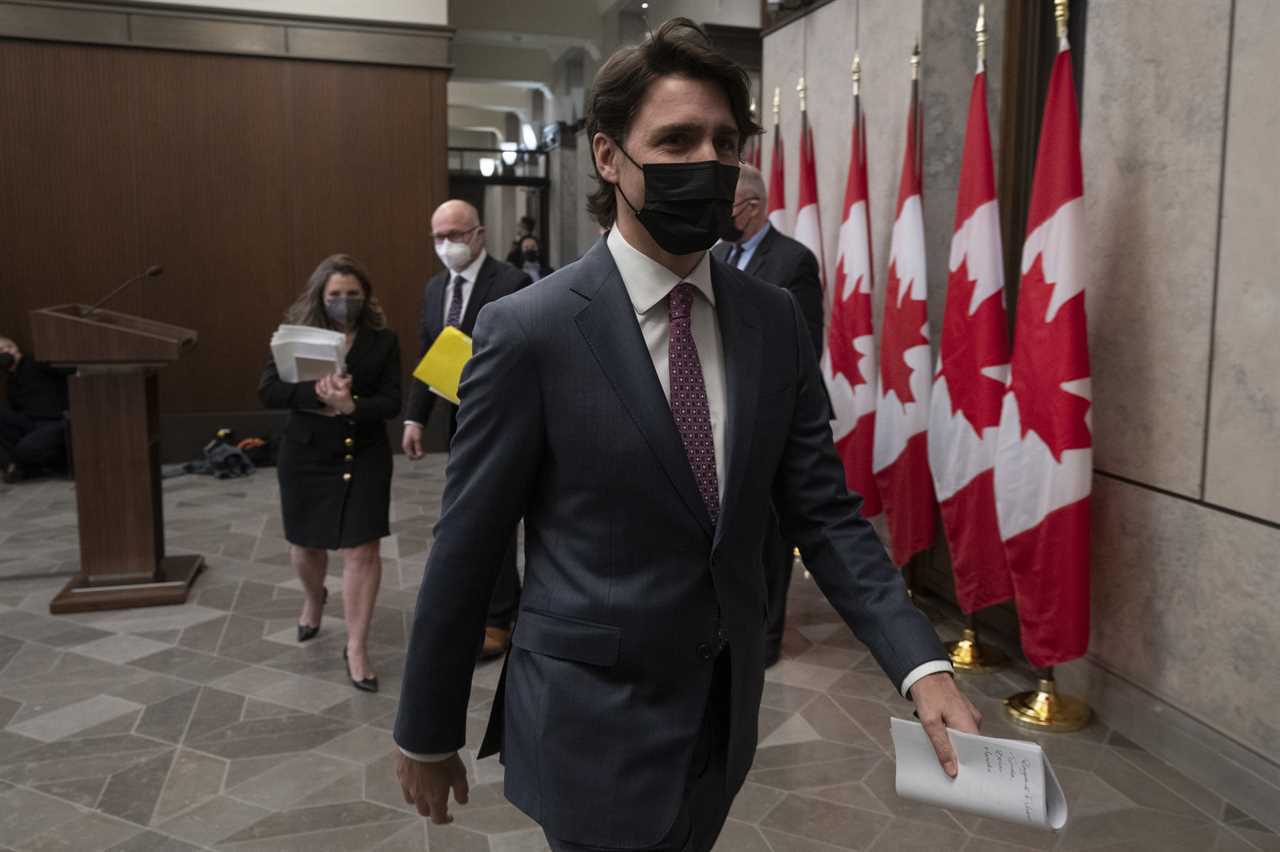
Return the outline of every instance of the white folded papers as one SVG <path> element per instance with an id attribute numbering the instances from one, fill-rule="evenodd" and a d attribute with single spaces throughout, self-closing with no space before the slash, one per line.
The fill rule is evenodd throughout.
<path id="1" fill-rule="evenodd" d="M 288 325 L 280 325 L 273 335 L 271 342 L 271 351 L 281 380 L 292 383 L 317 380 L 336 372 L 345 372 L 345 362 L 347 347 L 345 335 L 340 332 L 308 326 Z"/>
<path id="2" fill-rule="evenodd" d="M 988 737 L 949 730 L 950 740 L 957 755 L 959 768 L 957 778 L 951 779 L 942 770 L 927 734 L 919 723 L 893 718 L 891 727 L 897 762 L 896 787 L 899 796 L 939 807 L 1046 829 L 1061 829 L 1067 822 L 1067 804 L 1060 784 L 1042 748 L 1034 742 Z"/>

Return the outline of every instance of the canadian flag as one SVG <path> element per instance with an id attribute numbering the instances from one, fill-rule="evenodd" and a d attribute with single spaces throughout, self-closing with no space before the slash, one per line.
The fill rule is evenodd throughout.
<path id="1" fill-rule="evenodd" d="M 784 158 L 782 141 L 779 124 L 775 124 L 775 128 L 771 154 L 771 165 L 768 189 L 768 220 L 771 226 L 784 233 L 786 232 L 786 206 Z"/>
<path id="2" fill-rule="evenodd" d="M 890 531 L 892 559 L 901 567 L 916 553 L 931 546 L 934 536 L 934 491 L 928 465 L 927 436 L 931 382 L 931 362 L 927 308 L 926 259 L 921 194 L 921 170 L 919 152 L 919 113 L 917 85 L 913 82 L 907 128 L 907 139 L 891 248 L 881 336 L 880 371 L 873 450 L 873 466 Z"/>
<path id="3" fill-rule="evenodd" d="M 1091 394 L 1083 272 L 1082 176 L 1078 117 L 1069 44 L 1062 39 L 1051 77 L 1039 143 L 1023 253 L 1009 385 L 1003 399 L 995 471 L 996 512 L 1014 588 L 1024 652 L 1033 666 L 1048 667 L 1082 656 L 1087 650 L 1089 631 L 1090 500 L 1092 469 Z"/>
<path id="4" fill-rule="evenodd" d="M 801 112 L 801 137 L 799 167 L 799 188 L 798 209 L 793 237 L 811 251 L 818 261 L 820 282 L 824 293 L 826 288 L 825 261 L 820 221 L 813 134 L 807 120 L 807 112 Z"/>
<path id="5" fill-rule="evenodd" d="M 875 427 L 877 363 L 872 321 L 873 265 L 871 251 L 865 127 L 859 104 L 855 97 L 851 152 L 844 202 L 844 216 L 839 233 L 834 297 L 821 365 L 833 410 L 832 428 L 836 449 L 843 460 L 848 488 L 863 498 L 860 511 L 865 518 L 877 517 L 883 509 L 872 468 L 872 446 Z"/>
<path id="6" fill-rule="evenodd" d="M 1002 404 L 1009 372 L 1009 346 L 1004 298 L 1001 239 L 988 120 L 985 71 L 979 69 L 973 83 L 950 253 L 947 297 L 930 409 L 928 440 L 929 461 L 950 551 L 958 603 L 967 614 L 1011 598 L 1013 591 L 996 518 L 994 487 L 994 467 Z"/>

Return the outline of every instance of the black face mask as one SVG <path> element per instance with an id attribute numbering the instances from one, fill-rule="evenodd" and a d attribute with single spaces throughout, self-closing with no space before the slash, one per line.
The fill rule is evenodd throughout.
<path id="1" fill-rule="evenodd" d="M 339 297 L 326 299 L 325 304 L 326 314 L 333 323 L 341 327 L 348 329 L 354 328 L 359 321 L 364 305 L 364 299 L 360 297 Z"/>
<path id="2" fill-rule="evenodd" d="M 737 166 L 726 165 L 715 160 L 691 163 L 665 163 L 640 165 L 619 145 L 619 150 L 634 164 L 643 170 L 645 193 L 644 208 L 636 210 L 619 186 L 619 191 L 640 222 L 662 249 L 674 255 L 686 255 L 707 250 L 720 238 L 730 238 L 733 232 L 732 211 L 739 171 Z"/>
<path id="3" fill-rule="evenodd" d="M 529 263 L 536 263 L 539 261 L 540 255 L 539 251 L 535 249 L 525 250 L 523 254 L 525 261 Z"/>

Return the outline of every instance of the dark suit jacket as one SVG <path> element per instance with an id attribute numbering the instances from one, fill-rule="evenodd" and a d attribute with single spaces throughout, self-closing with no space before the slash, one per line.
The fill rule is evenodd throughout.
<path id="1" fill-rule="evenodd" d="M 820 358 L 823 348 L 824 305 L 818 263 L 812 252 L 800 242 L 781 233 L 775 228 L 771 227 L 756 248 L 744 271 L 766 282 L 783 287 L 793 294 L 800 306 L 816 355 Z M 713 253 L 719 260 L 727 260 L 733 244 L 723 243 L 713 248 Z"/>
<path id="2" fill-rule="evenodd" d="M 531 278 L 525 273 L 489 255 L 481 265 L 460 326 L 462 332 L 469 335 L 473 333 L 479 311 L 487 304 L 531 284 Z M 433 276 L 426 285 L 418 327 L 419 333 L 419 360 L 443 329 L 447 287 L 454 273 L 446 269 Z M 420 423 L 425 427 L 438 397 L 421 382 L 411 377 L 409 399 L 405 412 L 405 419 Z"/>
<path id="3" fill-rule="evenodd" d="M 7 378 L 7 401 L 12 410 L 32 417 L 46 419 L 62 418 L 69 408 L 68 377 L 74 373 L 74 369 L 55 367 L 35 360 L 29 355 L 24 355 L 12 372 L 5 370 L 0 375 Z"/>
<path id="4" fill-rule="evenodd" d="M 443 753 L 463 747 L 475 653 L 493 583 L 512 530 L 523 515 L 526 533 L 526 576 L 521 608 L 481 754 L 501 748 L 507 797 L 558 839 L 591 846 L 644 847 L 658 842 L 674 823 L 710 689 L 718 636 L 728 641 L 731 669 L 728 793 L 736 793 L 753 761 L 764 676 L 765 580 L 759 552 L 773 501 L 788 540 L 798 543 L 810 573 L 896 685 L 919 664 L 946 657 L 929 623 L 907 598 L 902 580 L 845 485 L 844 470 L 834 449 L 818 364 L 795 297 L 713 259 L 711 271 L 724 354 L 727 389 L 726 477 L 720 522 L 712 526 L 613 257 L 602 239 L 586 256 L 532 287 L 483 309 L 475 330 L 475 354 L 464 371 L 458 429 L 451 450 L 442 510 L 416 608 L 395 732 L 397 744 L 416 753 Z"/>

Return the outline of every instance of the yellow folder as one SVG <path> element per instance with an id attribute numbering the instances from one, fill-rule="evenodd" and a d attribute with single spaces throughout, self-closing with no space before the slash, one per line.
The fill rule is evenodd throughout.
<path id="1" fill-rule="evenodd" d="M 433 392 L 455 404 L 459 403 L 458 390 L 463 367 L 472 355 L 472 339 L 453 326 L 447 326 L 429 348 L 413 372 L 413 376 L 428 386 Z"/>

